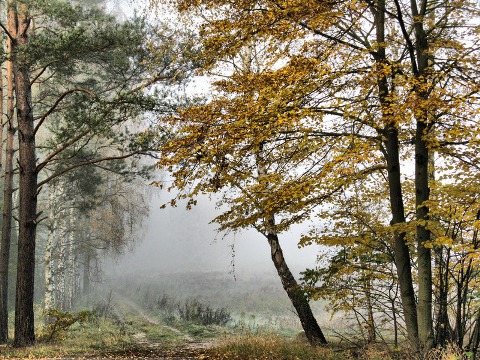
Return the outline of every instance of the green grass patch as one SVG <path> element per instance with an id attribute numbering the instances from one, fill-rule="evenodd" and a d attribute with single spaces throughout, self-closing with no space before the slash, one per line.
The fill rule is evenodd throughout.
<path id="1" fill-rule="evenodd" d="M 54 343 L 43 343 L 39 340 L 35 346 L 23 348 L 15 348 L 11 346 L 7 346 L 0 349 L 0 358 L 5 359 L 46 358 L 57 358 L 69 355 L 69 357 L 83 355 L 101 356 L 112 353 L 130 353 L 136 350 L 136 344 L 128 332 L 126 327 L 110 319 L 100 318 L 95 321 L 72 325 L 66 333 L 62 342 Z"/>

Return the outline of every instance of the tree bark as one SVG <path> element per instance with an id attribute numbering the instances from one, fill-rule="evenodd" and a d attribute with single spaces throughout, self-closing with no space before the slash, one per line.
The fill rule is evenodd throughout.
<path id="1" fill-rule="evenodd" d="M 278 237 L 275 233 L 269 233 L 267 237 L 271 252 L 271 257 L 282 283 L 283 287 L 291 301 L 296 311 L 309 342 L 313 345 L 320 345 L 327 344 L 327 341 L 314 316 L 308 301 L 303 291 L 296 281 L 285 261 Z"/>
<path id="2" fill-rule="evenodd" d="M 19 347 L 35 343 L 33 302 L 34 296 L 35 248 L 37 217 L 37 179 L 35 138 L 30 79 L 28 65 L 18 57 L 16 51 L 19 47 L 26 46 L 29 41 L 27 33 L 30 21 L 25 4 L 17 3 L 17 35 L 12 47 L 13 57 L 13 68 L 15 80 L 19 142 L 19 224 L 18 247 L 17 279 L 15 313 L 15 330 L 14 345 Z"/>
<path id="3" fill-rule="evenodd" d="M 47 243 L 46 244 L 44 259 L 44 272 L 45 284 L 44 307 L 45 310 L 48 310 L 54 307 L 54 290 L 53 267 L 54 264 L 53 259 L 53 248 L 56 235 L 56 225 L 55 209 L 56 185 L 53 181 L 49 183 L 49 206 L 48 229 Z"/>
<path id="4" fill-rule="evenodd" d="M 394 119 L 389 119 L 389 112 L 392 106 L 387 76 L 383 70 L 383 66 L 388 66 L 386 56 L 385 45 L 385 0 L 377 0 L 377 6 L 373 8 L 376 28 L 376 38 L 378 49 L 375 53 L 375 58 L 376 64 L 380 67 L 377 79 L 377 83 L 382 114 L 385 124 L 382 134 L 385 138 L 384 145 L 387 168 L 390 206 L 392 216 L 391 225 L 401 224 L 405 223 L 405 215 L 403 195 L 401 184 L 401 175 L 398 131 L 396 123 Z M 398 280 L 400 288 L 400 295 L 407 331 L 407 335 L 410 341 L 415 344 L 418 342 L 418 330 L 417 313 L 412 273 L 410 252 L 405 240 L 405 232 L 395 230 L 393 248 Z"/>
<path id="5" fill-rule="evenodd" d="M 411 9 L 414 22 L 416 64 L 412 64 L 418 83 L 414 89 L 419 100 L 419 105 L 416 114 L 415 155 L 415 178 L 416 212 L 417 227 L 416 232 L 417 239 L 418 273 L 418 301 L 417 310 L 419 337 L 423 350 L 427 351 L 434 347 L 432 296 L 433 290 L 432 285 L 432 274 L 431 235 L 427 225 L 429 218 L 429 209 L 425 203 L 430 199 L 429 178 L 429 151 L 427 137 L 429 129 L 429 115 L 425 105 L 428 99 L 427 88 L 427 71 L 429 63 L 428 43 L 427 36 L 423 26 L 423 21 L 425 14 L 419 12 L 417 7 L 416 0 L 411 0 Z"/>
<path id="6" fill-rule="evenodd" d="M 65 309 L 71 312 L 73 305 L 73 301 L 76 283 L 76 270 L 75 257 L 76 247 L 74 233 L 74 223 L 73 225 L 74 208 L 70 207 L 68 214 L 68 232 L 66 253 L 65 282 L 66 287 L 65 292 Z"/>
<path id="7" fill-rule="evenodd" d="M 405 232 L 394 230 L 394 247 L 395 262 L 400 290 L 400 296 L 409 340 L 415 344 L 418 342 L 418 330 L 417 313 L 410 257 L 409 249 L 405 241 Z M 398 130 L 392 125 L 387 128 L 385 133 L 386 141 L 385 145 L 386 151 L 387 168 L 392 219 L 391 224 L 394 225 L 405 223 L 403 196 L 401 185 L 401 177 L 399 157 L 399 149 Z"/>
<path id="8" fill-rule="evenodd" d="M 276 229 L 274 215 L 270 213 L 265 213 L 264 220 L 265 235 L 268 241 L 270 247 L 272 260 L 282 283 L 283 287 L 291 301 L 297 313 L 307 338 L 312 345 L 321 345 L 328 343 L 313 314 L 311 308 L 303 290 L 297 283 L 284 258 L 282 249 L 280 245 Z M 263 153 L 263 145 L 260 145 L 260 150 L 255 154 L 258 177 L 259 181 L 268 174 L 262 157 Z M 268 185 L 266 185 L 268 191 Z"/>
<path id="9" fill-rule="evenodd" d="M 88 249 L 86 249 L 85 252 L 84 256 L 83 271 L 83 295 L 85 295 L 89 294 L 90 290 L 90 261 L 91 263 L 90 253 Z"/>
<path id="10" fill-rule="evenodd" d="M 9 280 L 8 275 L 10 260 L 10 254 L 12 223 L 13 195 L 13 174 L 14 176 L 13 166 L 15 149 L 14 148 L 14 138 L 16 133 L 16 129 L 14 121 L 14 81 L 12 63 L 9 59 L 7 63 L 7 98 L 6 109 L 7 131 L 5 164 L 4 190 L 2 222 L 2 232 L 0 256 L 0 342 L 3 343 L 8 340 L 8 296 Z M 9 14 L 12 10 L 9 2 L 8 7 L 8 22 L 7 27 L 10 33 L 15 34 L 14 14 Z M 11 54 L 12 43 L 8 39 L 8 50 Z"/>
<path id="11" fill-rule="evenodd" d="M 55 287 L 55 303 L 58 308 L 65 310 L 65 299 L 66 277 L 66 254 L 68 232 L 67 226 L 67 220 L 66 209 L 62 209 L 62 218 L 59 222 L 58 227 L 58 239 L 56 247 L 58 251 L 57 256 L 56 276 Z M 63 193 L 63 187 L 60 187 L 60 192 Z"/>

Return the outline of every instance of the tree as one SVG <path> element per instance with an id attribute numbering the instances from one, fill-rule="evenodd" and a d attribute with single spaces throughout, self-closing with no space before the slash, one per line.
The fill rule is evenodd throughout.
<path id="1" fill-rule="evenodd" d="M 19 252 L 18 257 L 15 344 L 20 346 L 34 343 L 33 320 L 33 290 L 36 224 L 41 218 L 37 211 L 37 195 L 44 184 L 68 172 L 80 167 L 147 154 L 155 145 L 149 141 L 153 139 L 143 127 L 142 134 L 131 133 L 125 123 L 148 110 L 155 111 L 160 108 L 143 90 L 154 83 L 183 80 L 192 63 L 183 55 L 192 49 L 192 45 L 167 43 L 167 37 L 159 28 L 157 32 L 148 30 L 145 23 L 138 19 L 120 24 L 97 9 L 86 9 L 61 1 L 43 1 L 21 2 L 12 0 L 9 5 L 10 20 L 17 25 L 14 32 L 2 26 L 12 42 L 11 57 L 13 66 L 19 135 L 20 200 L 19 217 Z M 110 148 L 110 152 L 94 150 L 88 153 L 82 151 L 89 142 L 98 141 L 102 138 L 109 140 L 101 146 Z M 47 124 L 49 137 L 39 148 L 34 138 L 40 138 Z M 153 72 L 147 67 L 154 59 L 160 66 Z M 32 85 L 38 87 L 37 95 L 32 102 Z M 37 154 L 42 157 L 37 164 Z"/>
<path id="2" fill-rule="evenodd" d="M 12 63 L 12 59 L 7 60 L 6 75 L 7 80 L 6 123 L 7 130 L 6 145 L 5 149 L 6 153 L 4 167 L 4 180 L 2 218 L 2 224 L 0 262 L 0 342 L 3 343 L 7 341 L 8 337 L 8 275 L 10 259 L 10 250 L 12 227 L 13 189 L 14 167 L 13 168 L 15 151 L 14 144 L 15 135 L 17 130 L 14 115 L 15 108 L 14 101 L 14 81 Z M 7 27 L 12 34 L 15 31 L 14 16 L 9 14 Z M 12 39 L 7 37 L 7 45 L 10 50 L 12 46 Z M 8 13 L 13 12 L 12 4 L 8 3 Z M 1 103 L 3 104 L 3 81 L 1 84 L 2 90 Z M 3 118 L 3 106 L 2 107 L 2 120 Z M 2 130 L 3 128 L 3 119 L 2 121 Z"/>
<path id="3" fill-rule="evenodd" d="M 411 343 L 426 351 L 434 345 L 432 302 L 433 285 L 431 251 L 433 238 L 430 230 L 434 223 L 428 207 L 434 193 L 431 188 L 429 160 L 434 154 L 442 161 L 458 163 L 463 168 L 476 163 L 478 133 L 465 131 L 469 123 L 475 130 L 478 111 L 476 103 L 478 86 L 473 79 L 478 63 L 478 24 L 473 20 L 478 13 L 478 5 L 473 3 L 380 1 L 328 3 L 289 1 L 223 2 L 207 0 L 196 2 L 178 0 L 174 3 L 181 12 L 201 16 L 200 32 L 204 48 L 202 59 L 205 70 L 225 76 L 226 80 L 215 83 L 219 96 L 203 107 L 182 113 L 183 124 L 173 147 L 164 150 L 183 155 L 182 170 L 177 173 L 177 186 L 196 185 L 195 180 L 209 178 L 221 186 L 241 188 L 244 197 L 230 199 L 234 209 L 217 219 L 234 229 L 252 220 L 251 208 L 243 198 L 262 205 L 263 193 L 242 183 L 250 173 L 236 163 L 238 158 L 245 162 L 245 153 L 266 144 L 266 153 L 277 155 L 268 162 L 269 168 L 278 161 L 283 164 L 282 174 L 271 173 L 265 193 L 272 192 L 282 214 L 289 211 L 285 204 L 296 204 L 298 214 L 280 223 L 300 222 L 316 211 L 322 219 L 329 218 L 325 208 L 331 195 L 341 188 L 349 192 L 357 178 L 374 176 L 384 169 L 390 207 L 394 256 L 407 332 Z M 259 72 L 253 78 L 238 73 L 243 51 L 254 41 L 268 53 Z M 243 170 L 228 175 L 236 180 L 220 183 L 211 174 L 221 176 L 230 165 Z M 407 164 L 414 164 L 415 175 L 412 183 Z M 192 193 L 206 191 L 207 185 L 194 187 Z M 413 278 L 412 263 L 418 268 L 418 279 Z M 309 162 L 301 163 L 296 154 L 302 154 Z M 277 193 L 278 184 L 284 185 L 284 194 Z M 181 163 L 178 158 L 164 164 L 169 165 Z M 292 179 L 287 181 L 284 171 L 291 172 Z M 181 149 L 190 145 L 197 153 Z M 194 163 L 197 158 L 198 166 L 187 166 L 185 162 Z M 410 219 L 405 215 L 413 211 L 415 218 Z M 246 145 L 244 139 L 256 139 Z M 413 240 L 417 244 L 414 250 L 410 245 Z M 205 140 L 207 134 L 215 140 Z M 222 124 L 223 133 L 216 129 Z"/>

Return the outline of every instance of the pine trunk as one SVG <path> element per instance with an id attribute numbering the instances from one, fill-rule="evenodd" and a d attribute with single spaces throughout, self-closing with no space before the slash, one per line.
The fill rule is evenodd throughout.
<path id="1" fill-rule="evenodd" d="M 13 177 L 14 173 L 13 168 L 15 148 L 14 147 L 14 141 L 16 130 L 14 119 L 14 82 L 12 62 L 8 60 L 7 65 L 7 100 L 6 107 L 7 133 L 6 146 L 4 187 L 1 247 L 0 254 L 0 342 L 3 343 L 7 341 L 8 337 L 8 296 L 9 280 L 8 275 L 10 260 L 10 254 L 12 223 L 13 195 Z M 12 23 L 14 16 L 9 13 L 8 20 L 8 27 L 14 34 L 15 28 L 14 23 Z M 11 44 L 8 40 L 8 48 L 11 52 Z"/>
<path id="2" fill-rule="evenodd" d="M 33 302 L 34 298 L 35 248 L 37 217 L 36 213 L 37 207 L 37 181 L 35 135 L 31 96 L 31 87 L 28 66 L 16 57 L 15 50 L 28 44 L 28 29 L 30 21 L 25 4 L 19 3 L 17 9 L 17 19 L 18 29 L 16 39 L 13 43 L 12 51 L 14 55 L 13 68 L 15 81 L 19 143 L 19 224 L 17 278 L 15 313 L 15 333 L 14 344 L 19 347 L 35 343 Z"/>

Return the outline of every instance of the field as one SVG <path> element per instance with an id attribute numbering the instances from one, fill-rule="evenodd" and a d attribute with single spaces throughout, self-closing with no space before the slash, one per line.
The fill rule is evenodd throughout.
<path id="1" fill-rule="evenodd" d="M 194 359 L 313 359 L 338 360 L 359 358 L 364 359 L 412 359 L 412 354 L 379 347 L 364 347 L 355 337 L 342 335 L 349 333 L 348 322 L 339 318 L 331 319 L 321 303 L 314 303 L 313 307 L 320 324 L 331 344 L 328 348 L 312 348 L 302 334 L 300 324 L 274 274 L 238 276 L 236 281 L 232 275 L 216 273 L 196 274 L 180 274 L 131 276 L 118 278 L 98 286 L 96 293 L 80 299 L 77 305 L 78 310 L 89 310 L 85 314 L 76 312 L 79 321 L 72 321 L 72 313 L 60 313 L 50 318 L 49 327 L 45 327 L 44 316 L 38 311 L 38 340 L 36 346 L 24 349 L 15 349 L 9 346 L 0 349 L 0 358 L 5 359 L 37 358 L 42 359 Z M 431 359 L 443 359 L 436 356 Z"/>

